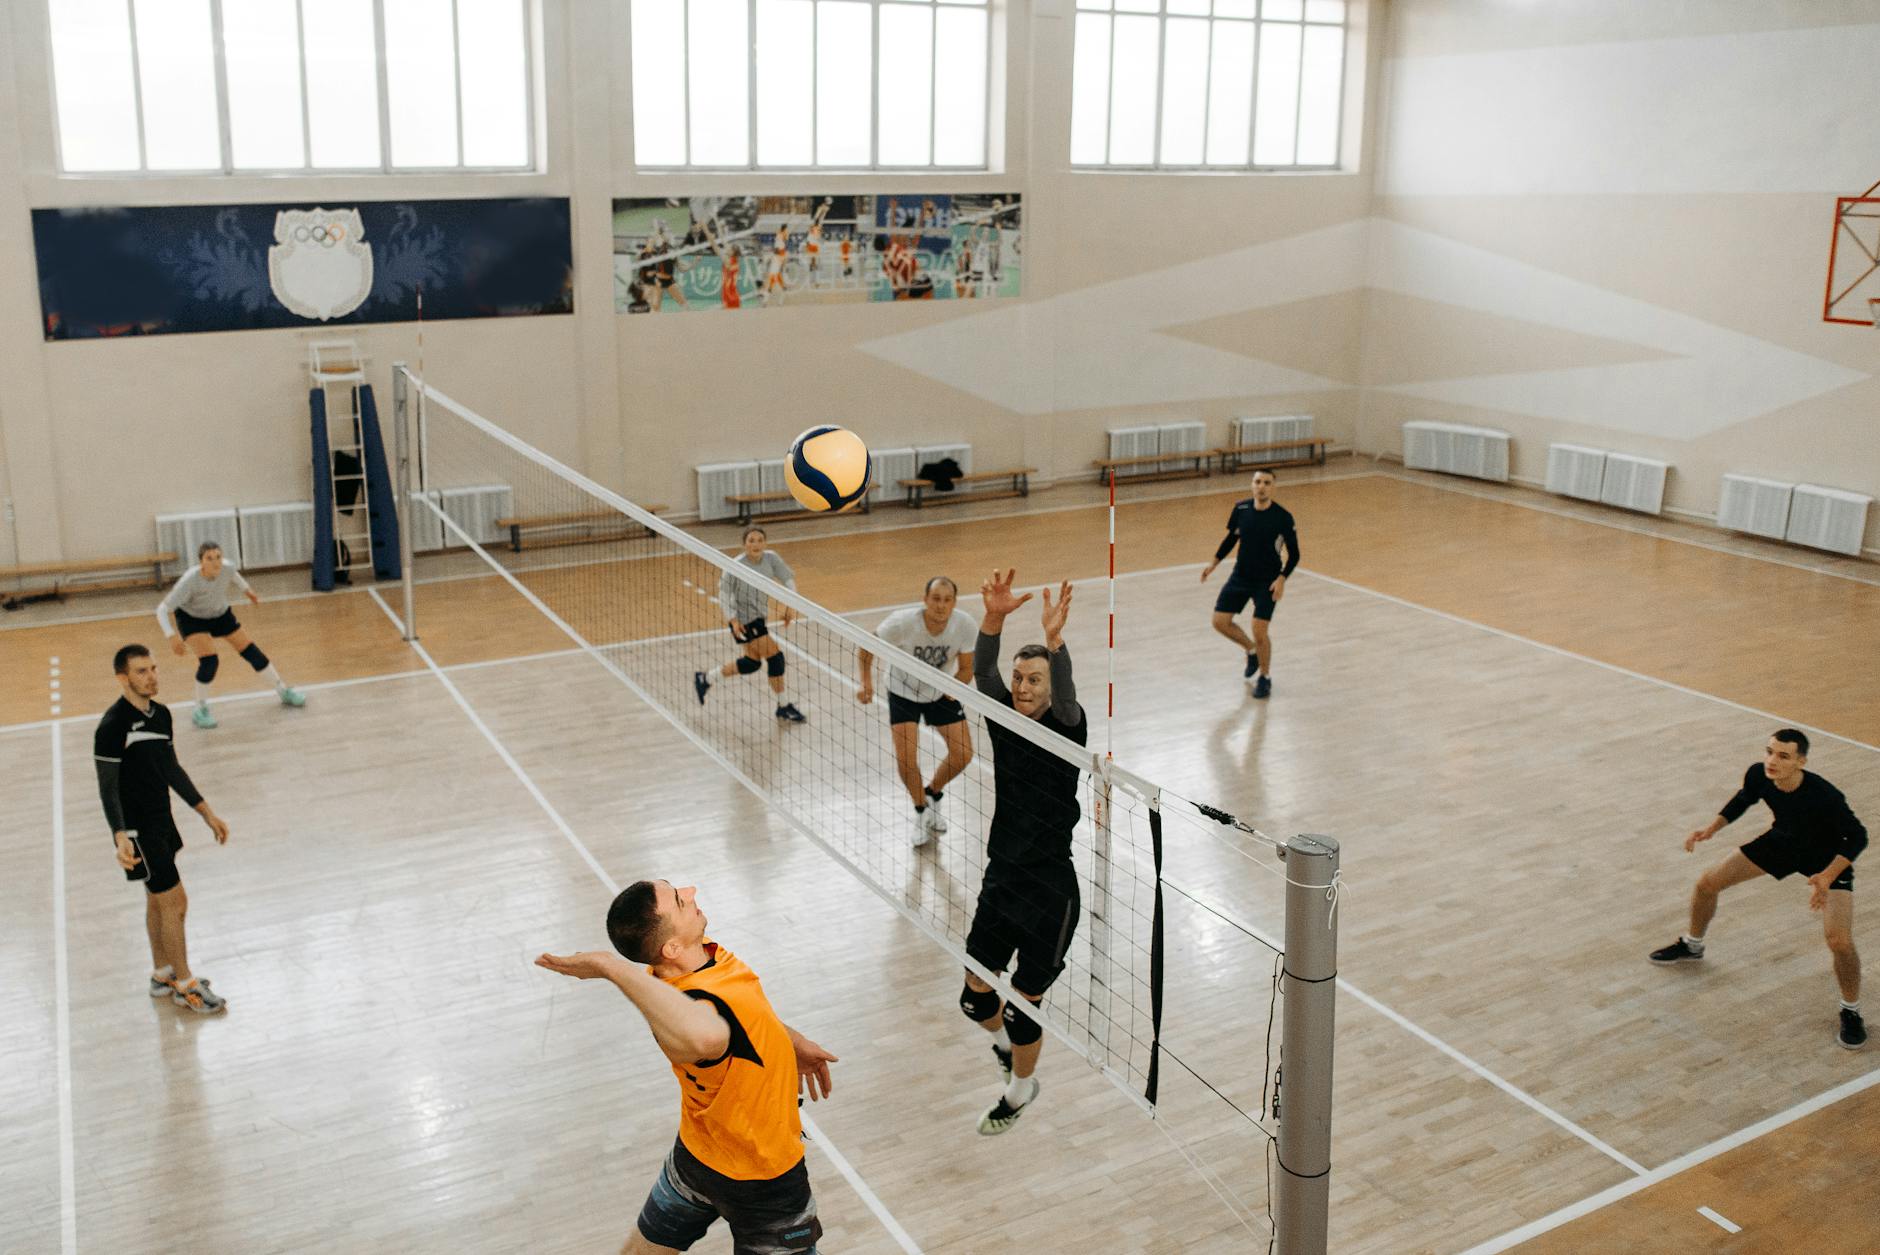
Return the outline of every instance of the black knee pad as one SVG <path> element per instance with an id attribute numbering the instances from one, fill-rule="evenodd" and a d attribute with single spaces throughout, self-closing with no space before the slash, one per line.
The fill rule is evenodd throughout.
<path id="1" fill-rule="evenodd" d="M 760 669 L 759 660 L 745 656 L 737 659 L 735 663 L 736 669 L 740 675 L 751 675 Z"/>
<path id="2" fill-rule="evenodd" d="M 786 659 L 780 650 L 766 659 L 766 667 L 768 675 L 772 677 L 779 677 L 784 674 Z"/>
<path id="3" fill-rule="evenodd" d="M 1006 1002 L 1003 1013 L 1003 1020 L 1008 1037 L 1014 1046 L 1030 1045 L 1040 1040 L 1043 1030 L 1036 1021 L 1019 1011 L 1011 1002 Z M 1033 1010 L 1037 1009 L 1033 1003 Z"/>
<path id="4" fill-rule="evenodd" d="M 214 654 L 199 657 L 196 672 L 196 681 L 205 684 L 212 682 L 219 668 L 219 656 Z"/>
<path id="5" fill-rule="evenodd" d="M 959 1003 L 961 1011 L 970 1019 L 977 1023 L 982 1023 L 999 1012 L 1001 1000 L 1000 996 L 995 990 L 977 991 L 968 983 L 963 985 Z"/>
<path id="6" fill-rule="evenodd" d="M 269 664 L 269 660 L 257 644 L 251 643 L 241 651 L 241 657 L 249 663 L 254 670 L 258 672 L 264 670 Z"/>

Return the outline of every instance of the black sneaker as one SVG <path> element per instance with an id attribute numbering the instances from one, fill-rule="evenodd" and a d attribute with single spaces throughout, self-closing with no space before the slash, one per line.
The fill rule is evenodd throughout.
<path id="1" fill-rule="evenodd" d="M 1857 1011 L 1841 1008 L 1840 1013 L 1840 1024 L 1837 1041 L 1845 1050 L 1859 1050 L 1867 1041 L 1867 1034 L 1861 1014 Z"/>
<path id="2" fill-rule="evenodd" d="M 1693 948 L 1681 937 L 1672 944 L 1651 952 L 1648 959 L 1655 964 L 1668 965 L 1680 962 L 1703 960 L 1704 952 L 1702 947 Z"/>
<path id="3" fill-rule="evenodd" d="M 994 1106 L 981 1117 L 977 1127 L 978 1133 L 983 1136 L 997 1136 L 1009 1130 L 1012 1126 L 1037 1097 L 1041 1087 L 1035 1078 L 1032 1078 L 1031 1097 L 1022 1106 L 1011 1107 L 1003 1093 Z"/>
<path id="4" fill-rule="evenodd" d="M 786 703 L 777 708 L 775 714 L 778 721 L 793 723 L 806 723 L 806 718 L 793 703 Z"/>
<path id="5" fill-rule="evenodd" d="M 695 671 L 693 681 L 694 687 L 699 703 L 703 705 L 711 685 L 706 672 L 702 671 Z"/>
<path id="6" fill-rule="evenodd" d="M 1256 681 L 1252 691 L 1252 696 L 1256 699 L 1265 699 L 1271 696 L 1272 686 L 1270 677 L 1262 675 Z"/>
<path id="7" fill-rule="evenodd" d="M 1004 1078 L 1009 1082 L 1012 1072 L 1012 1051 L 1008 1048 L 1001 1047 L 995 1042 L 991 1047 Z"/>
<path id="8" fill-rule="evenodd" d="M 1258 670 L 1258 658 L 1256 652 L 1247 652 L 1246 661 L 1243 673 L 1244 678 L 1252 678 Z"/>

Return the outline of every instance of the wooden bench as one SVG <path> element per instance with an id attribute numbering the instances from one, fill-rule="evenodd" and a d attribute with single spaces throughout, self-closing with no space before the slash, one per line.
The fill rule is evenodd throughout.
<path id="1" fill-rule="evenodd" d="M 1243 458 L 1265 452 L 1309 448 L 1310 452 L 1305 456 L 1297 456 L 1278 461 L 1264 460 L 1260 465 L 1276 467 L 1307 465 L 1323 465 L 1326 461 L 1328 441 L 1318 436 L 1276 442 L 1225 446 L 1213 451 L 1213 456 L 1219 457 L 1221 470 L 1226 471 L 1236 469 L 1244 465 Z"/>
<path id="2" fill-rule="evenodd" d="M 1185 461 L 1193 463 L 1191 467 L 1159 470 L 1148 473 L 1121 476 L 1133 482 L 1150 482 L 1164 480 L 1203 477 L 1211 473 L 1211 462 L 1217 451 L 1213 450 L 1160 453 L 1126 458 L 1097 460 L 1092 463 L 1098 469 L 1099 483 L 1111 483 L 1118 479 L 1118 471 L 1130 467 L 1146 466 L 1172 461 Z"/>
<path id="3" fill-rule="evenodd" d="M 62 599 L 66 593 L 142 587 L 158 587 L 165 583 L 162 567 L 178 558 L 174 551 L 108 558 L 0 566 L 0 581 L 29 581 L 50 578 L 50 587 L 38 591 L 10 593 L 0 605 L 0 609 L 13 610 L 30 603 Z M 121 575 L 118 579 L 72 579 L 93 575 Z M 124 573 L 148 568 L 147 572 L 132 576 Z"/>
<path id="4" fill-rule="evenodd" d="M 789 502 L 796 505 L 795 497 L 787 491 L 777 492 L 727 495 L 726 501 L 737 506 L 737 522 L 747 527 L 757 523 L 815 517 L 827 517 L 855 512 L 868 513 L 871 509 L 869 496 L 865 493 L 856 504 L 843 511 L 810 511 L 799 508 L 758 513 L 755 507 L 774 502 Z"/>
<path id="5" fill-rule="evenodd" d="M 951 482 L 956 485 L 1002 483 L 1006 486 L 998 490 L 977 490 L 964 493 L 954 492 L 942 493 L 931 498 L 925 496 L 926 491 L 935 487 L 934 480 L 922 478 L 905 478 L 898 481 L 905 493 L 905 504 L 908 508 L 919 509 L 929 500 L 936 502 L 970 499 L 991 499 L 1029 496 L 1029 476 L 1038 472 L 1036 467 L 1023 467 L 1004 470 L 980 472 L 953 477 Z"/>
<path id="6" fill-rule="evenodd" d="M 495 520 L 495 525 L 508 531 L 511 551 L 519 552 L 525 547 L 524 532 L 579 532 L 579 535 L 561 535 L 546 539 L 538 539 L 527 548 L 641 538 L 655 533 L 614 509 L 592 510 L 540 516 L 502 518 Z M 650 513 L 658 514 L 669 508 L 663 504 L 645 507 Z"/>

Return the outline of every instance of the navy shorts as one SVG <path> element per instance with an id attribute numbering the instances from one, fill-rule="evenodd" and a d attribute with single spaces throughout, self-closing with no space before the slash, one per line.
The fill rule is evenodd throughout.
<path id="1" fill-rule="evenodd" d="M 987 868 L 966 942 L 967 955 L 995 973 L 1006 970 L 1016 952 L 1018 965 L 1011 978 L 1012 988 L 1032 998 L 1041 998 L 1063 971 L 1065 956 L 1077 926 L 1081 905 L 1075 873 L 1070 866 L 1002 867 L 994 863 Z"/>
<path id="2" fill-rule="evenodd" d="M 176 855 L 183 846 L 183 840 L 172 822 L 166 819 L 142 824 L 132 821 L 129 829 L 132 846 L 142 861 L 132 868 L 123 870 L 127 880 L 143 882 L 148 893 L 155 895 L 176 888 L 180 883 L 180 874 L 176 865 Z"/>
<path id="3" fill-rule="evenodd" d="M 769 634 L 765 617 L 760 616 L 744 624 L 744 634 L 741 638 L 736 631 L 732 630 L 732 636 L 742 644 L 753 642 Z"/>
<path id="4" fill-rule="evenodd" d="M 649 1242 L 679 1250 L 689 1249 L 721 1217 L 731 1229 L 734 1255 L 815 1255 L 817 1242 L 822 1233 L 804 1159 L 780 1176 L 764 1180 L 740 1180 L 724 1176 L 703 1164 L 677 1139 L 638 1217 L 638 1229 Z"/>
<path id="5" fill-rule="evenodd" d="M 232 609 L 225 610 L 218 616 L 208 619 L 197 618 L 178 609 L 174 614 L 177 629 L 184 636 L 206 633 L 217 639 L 228 636 L 241 629 Z"/>
<path id="6" fill-rule="evenodd" d="M 928 726 L 938 728 L 961 722 L 965 717 L 962 705 L 956 699 L 944 697 L 928 702 L 919 702 L 890 693 L 888 697 L 889 716 L 891 725 L 912 722 L 917 723 L 924 721 Z"/>
<path id="7" fill-rule="evenodd" d="M 1271 580 L 1259 583 L 1245 581 L 1231 575 L 1216 599 L 1215 612 L 1237 615 L 1251 599 L 1254 608 L 1253 617 L 1258 620 L 1271 621 L 1276 604 L 1270 590 Z"/>
<path id="8" fill-rule="evenodd" d="M 1835 856 L 1834 852 L 1822 850 L 1779 830 L 1772 829 L 1740 847 L 1740 851 L 1757 867 L 1777 880 L 1798 872 L 1805 876 L 1813 876 L 1828 867 Z M 1830 889 L 1853 891 L 1854 869 L 1850 864 L 1830 885 Z"/>

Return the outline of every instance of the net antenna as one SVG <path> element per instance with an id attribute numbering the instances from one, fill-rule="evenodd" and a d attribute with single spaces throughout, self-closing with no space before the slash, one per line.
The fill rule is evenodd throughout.
<path id="1" fill-rule="evenodd" d="M 1880 181 L 1858 196 L 1837 198 L 1824 298 L 1823 321 L 1848 325 L 1880 325 L 1880 195 Z"/>

